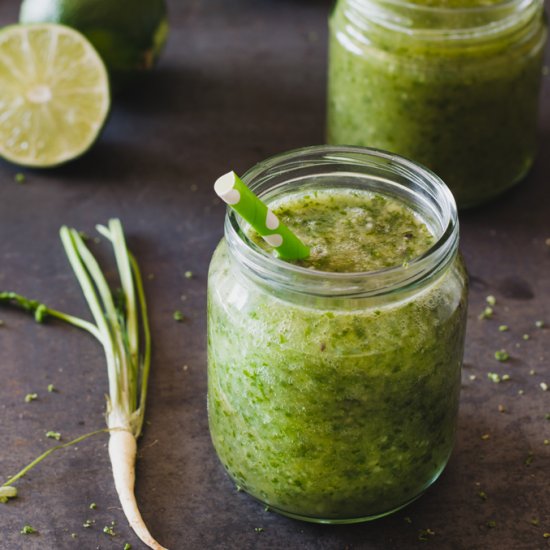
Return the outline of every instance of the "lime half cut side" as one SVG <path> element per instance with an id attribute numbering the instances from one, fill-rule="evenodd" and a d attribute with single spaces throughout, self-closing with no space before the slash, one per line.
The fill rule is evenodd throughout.
<path id="1" fill-rule="evenodd" d="M 11 162 L 27 167 L 49 167 L 61 164 L 77 157 L 86 151 L 93 143 L 102 129 L 109 110 L 110 102 L 109 82 L 104 64 L 92 45 L 80 33 L 62 25 L 51 24 L 12 25 L 0 31 L 0 155 Z"/>

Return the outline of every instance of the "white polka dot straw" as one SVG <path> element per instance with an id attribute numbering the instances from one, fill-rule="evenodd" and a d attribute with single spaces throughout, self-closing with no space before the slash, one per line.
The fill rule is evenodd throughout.
<path id="1" fill-rule="evenodd" d="M 235 172 L 231 171 L 221 177 L 215 182 L 214 189 L 218 196 L 232 208 L 256 230 L 270 245 L 274 247 L 281 258 L 287 260 L 303 259 L 310 255 L 309 248 L 277 218 L 275 214 L 245 185 Z"/>

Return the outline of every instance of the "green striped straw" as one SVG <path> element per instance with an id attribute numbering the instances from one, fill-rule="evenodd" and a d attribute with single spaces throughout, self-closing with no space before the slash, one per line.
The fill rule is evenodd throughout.
<path id="1" fill-rule="evenodd" d="M 260 198 L 255 195 L 238 176 L 232 171 L 220 177 L 215 183 L 214 188 L 217 195 L 233 209 L 257 231 L 270 246 L 274 247 L 279 257 L 285 260 L 299 260 L 309 256 L 310 250 L 289 228 L 285 226 Z"/>

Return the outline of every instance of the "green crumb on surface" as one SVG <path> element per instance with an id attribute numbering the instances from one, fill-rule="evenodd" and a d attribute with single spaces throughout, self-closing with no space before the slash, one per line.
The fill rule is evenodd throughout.
<path id="1" fill-rule="evenodd" d="M 78 538 L 77 537 L 77 534 L 75 533 L 71 533 L 71 537 L 74 539 Z"/>
<path id="2" fill-rule="evenodd" d="M 478 318 L 480 319 L 480 320 L 493 318 L 492 317 L 494 312 L 492 307 L 488 306 L 479 314 Z"/>
<path id="3" fill-rule="evenodd" d="M 547 539 L 550 538 L 550 532 L 546 532 L 543 534 L 543 538 Z"/>
<path id="4" fill-rule="evenodd" d="M 537 518 L 531 518 L 530 523 L 535 526 L 538 526 L 540 523 L 539 519 Z"/>
<path id="5" fill-rule="evenodd" d="M 255 530 L 256 532 L 260 533 L 264 531 L 264 528 L 260 527 L 256 527 Z"/>
<path id="6" fill-rule="evenodd" d="M 236 485 L 235 487 L 237 492 L 242 492 L 243 490 L 241 486 L 240 485 Z"/>
<path id="7" fill-rule="evenodd" d="M 494 354 L 495 359 L 501 362 L 503 362 L 507 361 L 510 357 L 508 353 L 505 349 L 497 350 Z"/>
<path id="8" fill-rule="evenodd" d="M 88 519 L 83 523 L 83 527 L 85 528 L 89 528 L 93 526 L 95 522 L 95 520 L 92 520 Z"/>
<path id="9" fill-rule="evenodd" d="M 271 512 L 271 510 L 269 506 L 264 506 L 264 512 Z"/>
<path id="10" fill-rule="evenodd" d="M 488 375 L 487 376 L 492 382 L 496 383 L 500 383 L 501 379 L 499 374 L 490 372 L 486 374 Z"/>
<path id="11" fill-rule="evenodd" d="M 503 381 L 509 381 L 511 378 L 512 377 L 508 374 L 504 374 L 501 379 Z"/>
<path id="12" fill-rule="evenodd" d="M 127 543 L 125 543 L 123 550 L 131 550 L 132 548 L 131 544 Z"/>
<path id="13" fill-rule="evenodd" d="M 528 340 L 530 339 L 530 335 L 526 333 L 522 335 L 522 339 L 524 340 Z"/>
<path id="14" fill-rule="evenodd" d="M 61 437 L 61 434 L 58 432 L 53 431 L 49 431 L 45 434 L 47 438 L 54 439 L 58 441 L 60 441 Z"/>
<path id="15" fill-rule="evenodd" d="M 30 525 L 27 524 L 21 529 L 20 533 L 25 535 L 38 533 L 38 531 Z"/>
<path id="16" fill-rule="evenodd" d="M 501 332 L 505 332 L 509 330 L 509 327 L 506 325 L 500 325 L 498 328 L 499 331 Z"/>
<path id="17" fill-rule="evenodd" d="M 49 384 L 47 387 L 47 391 L 50 393 L 57 392 L 57 390 L 53 384 Z"/>
<path id="18" fill-rule="evenodd" d="M 14 180 L 18 183 L 24 183 L 26 179 L 25 174 L 21 173 L 16 173 L 14 177 Z"/>
<path id="19" fill-rule="evenodd" d="M 193 274 L 194 275 L 192 271 L 185 271 L 184 276 L 186 279 L 190 279 L 193 278 Z"/>
<path id="20" fill-rule="evenodd" d="M 110 536 L 116 536 L 116 534 L 112 526 L 104 526 L 103 531 L 106 534 Z"/>
<path id="21" fill-rule="evenodd" d="M 490 295 L 486 297 L 486 301 L 489 306 L 495 306 L 496 304 L 496 300 L 495 296 L 491 295 Z"/>
<path id="22" fill-rule="evenodd" d="M 97 509 L 97 504 L 94 502 L 93 502 L 89 505 L 89 509 L 93 510 Z"/>
<path id="23" fill-rule="evenodd" d="M 26 403 L 30 403 L 30 402 L 35 400 L 38 399 L 38 394 L 36 393 L 30 393 L 26 395 L 24 399 Z"/>
<path id="24" fill-rule="evenodd" d="M 543 444 L 546 445 L 550 445 L 550 440 L 548 439 L 544 439 Z"/>
<path id="25" fill-rule="evenodd" d="M 486 525 L 489 528 L 495 528 L 497 524 L 496 525 L 496 521 L 492 520 L 491 520 L 487 522 Z"/>
<path id="26" fill-rule="evenodd" d="M 529 451 L 527 457 L 524 462 L 526 466 L 528 466 L 532 464 L 534 460 L 534 454 L 531 450 L 530 453 Z"/>
<path id="27" fill-rule="evenodd" d="M 487 494 L 483 491 L 479 491 L 478 494 L 478 495 L 482 500 L 486 501 L 488 497 L 487 498 Z"/>
<path id="28" fill-rule="evenodd" d="M 543 328 L 545 325 L 544 321 L 542 320 L 537 320 L 535 323 L 536 328 Z"/>
<path id="29" fill-rule="evenodd" d="M 429 529 L 422 529 L 418 531 L 418 540 L 424 542 L 428 540 L 430 536 L 434 536 L 436 531 L 432 531 L 434 530 L 427 528 Z"/>
<path id="30" fill-rule="evenodd" d="M 177 322 L 181 322 L 185 319 L 184 315 L 180 310 L 176 310 L 173 314 L 173 319 Z"/>
<path id="31" fill-rule="evenodd" d="M 486 440 L 490 439 L 490 434 L 483 434 L 482 436 L 481 434 L 481 438 L 482 440 Z"/>
<path id="32" fill-rule="evenodd" d="M 542 391 L 548 391 L 548 384 L 544 382 L 541 382 L 540 385 L 540 389 L 541 387 Z"/>

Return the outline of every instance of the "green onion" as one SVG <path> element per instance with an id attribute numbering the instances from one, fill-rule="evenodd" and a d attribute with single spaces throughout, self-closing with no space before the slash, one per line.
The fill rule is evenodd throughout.
<path id="1" fill-rule="evenodd" d="M 165 550 L 150 534 L 139 512 L 134 492 L 137 439 L 142 431 L 151 358 L 151 340 L 147 314 L 147 308 L 141 274 L 136 260 L 128 250 L 120 220 L 112 219 L 107 226 L 96 226 L 99 233 L 111 242 L 119 274 L 123 300 L 115 300 L 99 265 L 77 230 L 63 226 L 60 231 L 61 242 L 93 316 L 95 324 L 47 307 L 41 303 L 11 292 L 0 293 L 0 302 L 11 303 L 33 313 L 36 321 L 41 322 L 49 316 L 66 322 L 87 331 L 99 341 L 104 348 L 109 384 L 106 418 L 110 435 L 109 450 L 115 485 L 122 507 L 131 526 L 142 541 L 152 549 Z M 99 432 L 95 432 L 48 450 L 32 463 L 5 483 L 4 487 L 10 485 L 53 451 L 73 444 Z"/>

